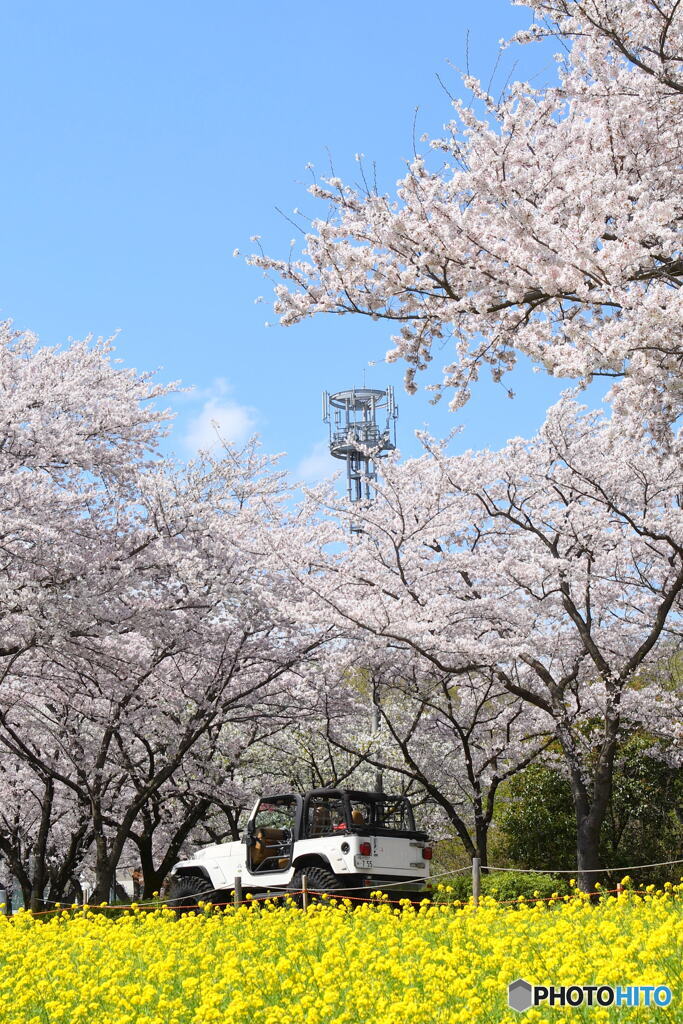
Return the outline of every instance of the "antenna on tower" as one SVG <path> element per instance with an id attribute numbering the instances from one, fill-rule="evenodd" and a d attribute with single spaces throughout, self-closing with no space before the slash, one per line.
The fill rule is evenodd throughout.
<path id="1" fill-rule="evenodd" d="M 384 390 L 365 388 L 355 388 L 330 394 L 323 392 L 323 421 L 329 425 L 329 447 L 332 456 L 345 462 L 347 469 L 347 492 L 351 502 L 370 501 L 373 497 L 373 485 L 377 478 L 375 459 L 385 456 L 396 448 L 396 421 L 398 417 L 398 408 L 395 402 L 393 387 L 389 386 Z"/>

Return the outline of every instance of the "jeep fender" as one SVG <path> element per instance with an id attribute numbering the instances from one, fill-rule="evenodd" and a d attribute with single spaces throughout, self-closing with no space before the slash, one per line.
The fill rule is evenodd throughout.
<path id="1" fill-rule="evenodd" d="M 174 866 L 171 871 L 171 877 L 181 877 L 197 875 L 204 877 L 214 886 L 215 883 L 205 865 L 199 862 L 185 861 Z"/>
<path id="2" fill-rule="evenodd" d="M 302 870 L 306 868 L 315 866 L 324 868 L 329 871 L 334 875 L 337 875 L 329 860 L 324 854 L 318 853 L 305 854 L 295 859 L 292 866 L 295 870 Z"/>

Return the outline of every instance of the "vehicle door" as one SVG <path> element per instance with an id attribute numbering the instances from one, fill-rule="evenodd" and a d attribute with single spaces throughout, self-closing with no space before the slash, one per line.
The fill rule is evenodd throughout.
<path id="1" fill-rule="evenodd" d="M 255 814 L 249 825 L 249 842 L 247 852 L 247 869 L 254 875 L 285 871 L 291 866 L 298 802 L 294 795 L 264 798 L 260 801 Z"/>

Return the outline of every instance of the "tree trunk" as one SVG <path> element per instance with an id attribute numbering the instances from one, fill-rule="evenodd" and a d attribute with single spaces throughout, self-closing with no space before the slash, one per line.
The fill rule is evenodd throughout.
<path id="1" fill-rule="evenodd" d="M 82 894 L 82 889 L 76 876 L 79 868 L 92 842 L 92 835 L 89 825 L 89 821 L 85 820 L 71 836 L 68 847 L 63 852 L 62 859 L 52 864 L 49 872 L 50 900 L 73 902 L 74 892 L 81 900 Z"/>
<path id="2" fill-rule="evenodd" d="M 152 836 L 144 835 L 136 842 L 140 857 L 140 862 L 143 878 L 143 886 L 142 899 L 152 899 L 155 892 L 159 893 L 167 871 L 165 865 L 155 868 L 152 847 Z"/>
<path id="3" fill-rule="evenodd" d="M 476 855 L 480 861 L 481 872 L 485 874 L 489 874 L 489 869 L 487 865 L 488 855 L 487 851 L 488 839 L 488 826 L 485 821 L 477 819 L 475 822 L 475 838 L 477 851 Z"/>
<path id="4" fill-rule="evenodd" d="M 108 859 L 106 862 L 97 864 L 96 871 L 96 880 L 95 887 L 89 898 L 90 905 L 96 906 L 104 903 L 109 904 L 112 896 L 112 889 L 114 885 L 116 869 L 111 864 Z"/>
<path id="5" fill-rule="evenodd" d="M 95 905 L 102 903 L 109 903 L 111 896 L 111 891 L 114 884 L 117 862 L 111 854 L 105 837 L 101 834 L 96 836 L 95 842 L 96 850 L 95 877 L 95 887 L 90 897 L 90 904 Z"/>
<path id="6" fill-rule="evenodd" d="M 591 814 L 581 817 L 577 814 L 577 861 L 578 887 L 585 892 L 593 892 L 595 888 L 595 883 L 600 881 L 600 866 L 599 850 L 600 832 L 602 820 L 597 822 L 593 819 Z"/>
<path id="7" fill-rule="evenodd" d="M 577 827 L 577 879 L 579 888 L 585 892 L 595 892 L 595 883 L 601 881 L 599 849 L 601 829 L 607 815 L 613 782 L 614 762 L 619 724 L 618 714 L 609 714 L 604 721 L 604 732 L 590 780 L 581 757 L 569 724 L 563 722 L 558 726 L 557 735 L 562 747 L 569 773 Z M 615 703 L 612 698 L 613 708 L 618 703 L 619 694 Z"/>
<path id="8" fill-rule="evenodd" d="M 26 864 L 21 855 L 22 847 L 21 842 L 17 836 L 0 835 L 0 850 L 8 862 L 13 878 L 18 882 L 22 892 L 23 904 L 26 908 L 30 906 L 31 892 L 31 883 Z M 17 903 L 16 898 L 13 902 L 15 907 Z"/>
<path id="9" fill-rule="evenodd" d="M 31 882 L 30 909 L 35 912 L 43 910 L 45 906 L 44 896 L 48 875 L 46 859 L 47 855 L 47 846 L 50 829 L 54 794 L 54 780 L 49 776 L 44 782 L 44 789 L 41 807 L 41 820 L 39 830 L 29 858 Z"/>
<path id="10" fill-rule="evenodd" d="M 141 833 L 131 833 L 131 837 L 139 850 L 143 879 L 143 899 L 151 899 L 155 892 L 160 892 L 163 882 L 171 868 L 178 860 L 180 848 L 193 828 L 204 818 L 212 802 L 209 798 L 201 798 L 193 805 L 186 809 L 173 834 L 159 863 L 155 866 L 153 852 L 153 845 L 155 826 L 148 819 L 145 830 Z"/>

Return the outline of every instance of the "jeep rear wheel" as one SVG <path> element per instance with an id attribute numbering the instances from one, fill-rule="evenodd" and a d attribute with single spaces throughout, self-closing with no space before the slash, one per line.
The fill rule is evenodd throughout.
<path id="1" fill-rule="evenodd" d="M 303 907 L 303 875 L 306 874 L 309 902 L 320 901 L 324 895 L 328 894 L 334 896 L 339 889 L 339 879 L 330 871 L 324 868 L 316 866 L 311 866 L 299 869 L 295 873 L 289 887 L 293 894 L 294 903 L 299 907 Z"/>
<path id="2" fill-rule="evenodd" d="M 180 876 L 173 879 L 170 887 L 167 905 L 179 914 L 199 910 L 199 902 L 215 892 L 209 879 L 200 875 L 193 874 Z"/>

